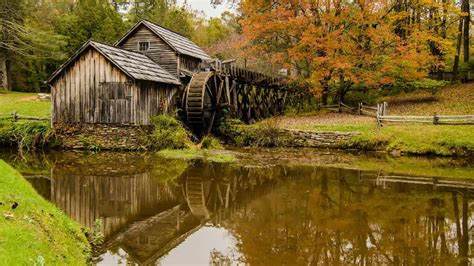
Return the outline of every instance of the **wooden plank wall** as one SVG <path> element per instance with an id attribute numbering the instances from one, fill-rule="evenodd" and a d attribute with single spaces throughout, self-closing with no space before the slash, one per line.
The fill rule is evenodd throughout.
<path id="1" fill-rule="evenodd" d="M 146 55 L 159 64 L 173 75 L 178 77 L 178 57 L 175 51 L 170 48 L 166 43 L 147 28 L 144 26 L 142 26 L 134 32 L 126 41 L 121 44 L 122 48 L 133 51 L 139 51 L 138 44 L 140 42 L 150 42 L 149 49 L 146 53 Z"/>
<path id="2" fill-rule="evenodd" d="M 98 52 L 92 49 L 87 51 L 82 55 L 55 80 L 52 85 L 53 123 L 61 121 L 67 123 L 99 123 L 143 125 L 148 125 L 151 116 L 163 113 L 172 113 L 174 108 L 174 98 L 178 89 L 170 87 L 169 85 L 152 82 L 135 82 L 129 78 Z"/>
<path id="3" fill-rule="evenodd" d="M 131 83 L 128 77 L 115 67 L 104 57 L 96 51 L 91 49 L 86 52 L 68 67 L 63 72 L 52 84 L 53 122 L 57 122 L 61 121 L 66 122 L 98 123 L 102 121 L 107 121 L 109 118 L 108 112 L 101 112 L 100 107 L 104 107 L 102 103 L 105 93 L 101 90 L 105 90 L 109 87 L 102 85 L 108 82 L 119 83 Z M 133 106 L 125 106 L 130 109 Z M 117 109 L 116 105 L 113 109 Z"/>
<path id="4" fill-rule="evenodd" d="M 201 68 L 201 64 L 202 60 L 188 56 L 184 55 L 180 55 L 179 58 L 179 68 L 182 69 L 187 70 L 192 72 L 196 72 L 200 70 Z"/>
<path id="5" fill-rule="evenodd" d="M 171 114 L 174 112 L 176 95 L 178 91 L 178 88 L 161 84 L 143 81 L 138 81 L 133 87 L 133 106 L 138 106 L 133 111 L 132 116 L 136 124 L 146 125 L 150 125 L 150 118 L 155 115 L 162 114 Z"/>

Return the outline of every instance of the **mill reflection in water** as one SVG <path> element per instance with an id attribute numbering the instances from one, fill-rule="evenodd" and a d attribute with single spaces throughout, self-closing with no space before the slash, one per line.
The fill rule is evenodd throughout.
<path id="1" fill-rule="evenodd" d="M 244 165 L 196 161 L 188 162 L 143 155 L 132 156 L 105 154 L 87 156 L 77 155 L 56 157 L 50 161 L 51 175 L 41 179 L 36 175 L 26 176 L 39 192 L 84 226 L 92 228 L 96 220 L 101 220 L 101 230 L 105 237 L 104 243 L 96 252 L 96 263 L 169 264 L 176 263 L 199 264 L 280 264 L 300 265 L 315 264 L 469 264 L 473 262 L 471 258 L 473 226 L 472 203 L 474 183 L 462 180 L 427 177 L 410 177 L 393 174 L 382 175 L 377 172 L 287 164 L 267 166 Z"/>

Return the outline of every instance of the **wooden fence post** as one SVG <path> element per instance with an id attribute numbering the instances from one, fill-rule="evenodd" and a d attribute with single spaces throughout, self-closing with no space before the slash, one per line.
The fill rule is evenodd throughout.
<path id="1" fill-rule="evenodd" d="M 381 115 L 385 116 L 388 115 L 388 104 L 387 102 L 383 102 L 383 114 Z"/>
<path id="2" fill-rule="evenodd" d="M 377 104 L 377 108 L 376 115 L 377 126 L 381 127 L 379 126 L 381 126 L 380 113 L 381 109 L 381 105 L 379 104 Z"/>
<path id="3" fill-rule="evenodd" d="M 358 114 L 361 115 L 362 113 L 362 103 L 361 101 L 358 105 Z"/>
<path id="4" fill-rule="evenodd" d="M 338 112 L 341 113 L 342 111 L 342 110 L 341 107 L 342 109 L 341 105 L 341 101 L 339 101 L 338 104 Z"/>
<path id="5" fill-rule="evenodd" d="M 435 111 L 433 118 L 433 124 L 436 125 L 439 123 L 439 117 L 438 117 L 436 112 Z"/>

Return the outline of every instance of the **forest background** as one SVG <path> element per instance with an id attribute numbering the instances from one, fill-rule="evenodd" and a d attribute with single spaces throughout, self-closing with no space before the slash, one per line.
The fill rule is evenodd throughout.
<path id="1" fill-rule="evenodd" d="M 44 80 L 89 39 L 112 44 L 140 20 L 147 19 L 188 37 L 206 50 L 211 56 L 221 59 L 237 59 L 237 64 L 263 72 L 277 74 L 286 74 L 296 81 L 305 83 L 307 88 L 325 103 L 331 95 L 333 100 L 343 101 L 347 94 L 357 97 L 357 92 L 366 95 L 371 91 L 407 91 L 419 89 L 434 90 L 444 84 L 434 80 L 440 73 L 449 72 L 454 81 L 462 79 L 474 66 L 471 54 L 471 8 L 469 0 L 243 0 L 210 0 L 213 5 L 232 5 L 235 12 L 225 12 L 219 17 L 207 18 L 203 13 L 193 10 L 186 3 L 178 4 L 175 0 L 0 0 L 0 87 L 9 90 L 36 92 L 49 90 Z"/>

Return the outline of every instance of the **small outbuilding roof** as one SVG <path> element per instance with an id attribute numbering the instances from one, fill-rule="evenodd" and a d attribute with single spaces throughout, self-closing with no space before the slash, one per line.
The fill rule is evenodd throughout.
<path id="1" fill-rule="evenodd" d="M 175 51 L 179 53 L 198 58 L 206 60 L 206 59 L 210 59 L 210 56 L 205 52 L 197 45 L 189 39 L 182 35 L 163 27 L 156 24 L 147 20 L 143 20 L 138 23 L 117 42 L 116 45 L 119 45 L 131 35 L 139 26 L 143 25 L 149 29 L 154 33 L 166 43 Z"/>
<path id="2" fill-rule="evenodd" d="M 62 71 L 65 68 L 77 58 L 81 54 L 89 48 L 93 48 L 109 60 L 113 64 L 127 75 L 133 79 L 138 80 L 151 81 L 169 84 L 180 85 L 179 80 L 145 55 L 137 52 L 130 51 L 93 41 L 89 41 L 58 69 L 53 74 L 48 80 L 48 84 L 55 79 Z"/>

